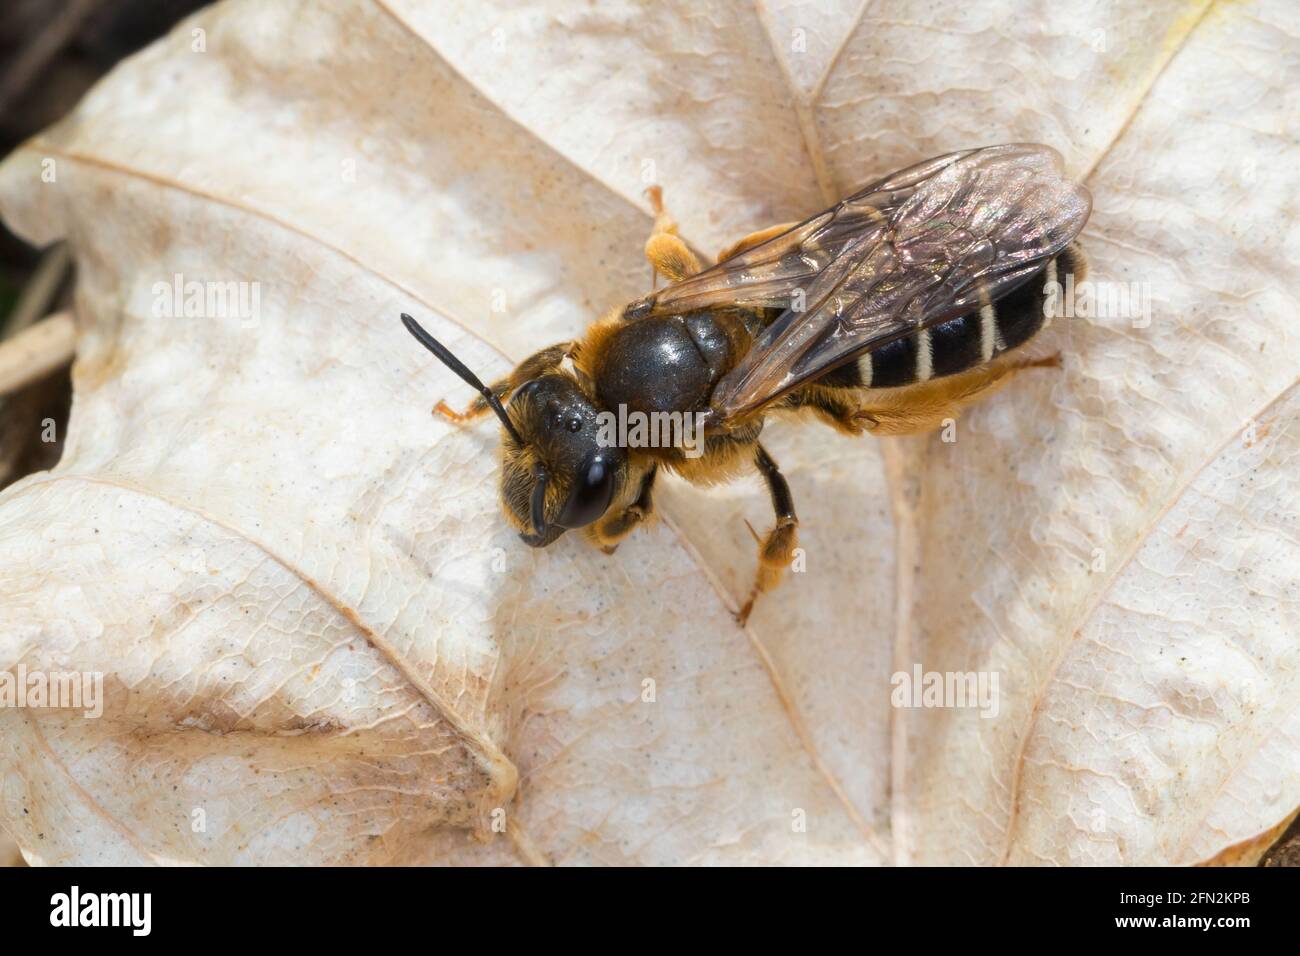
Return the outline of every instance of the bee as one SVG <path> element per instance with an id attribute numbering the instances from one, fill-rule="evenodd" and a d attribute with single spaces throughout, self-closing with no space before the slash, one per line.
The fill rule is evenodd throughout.
<path id="1" fill-rule="evenodd" d="M 579 339 L 542 349 L 489 387 L 407 314 L 401 316 L 409 332 L 480 395 L 463 413 L 439 403 L 437 411 L 459 422 L 492 411 L 501 422 L 501 499 L 505 515 L 527 545 L 543 548 L 576 528 L 607 553 L 652 515 L 655 478 L 662 469 L 700 486 L 728 480 L 751 468 L 762 476 L 770 493 L 775 525 L 759 540 L 758 572 L 737 618 L 745 623 L 758 595 L 777 586 L 794 554 L 798 523 L 790 486 L 759 439 L 768 413 L 802 414 L 851 435 L 898 435 L 930 431 L 1000 385 L 1014 371 L 1060 361 L 1024 358 L 1024 346 L 1043 329 L 1062 283 L 1085 278 L 1085 259 L 1075 240 L 1092 211 L 1089 192 L 1063 175 L 1063 158 L 1045 145 L 1011 144 L 953 152 L 889 174 L 811 218 L 755 232 L 725 249 L 708 269 L 678 235 L 657 188 L 648 191 L 657 217 L 644 254 L 669 284 L 600 318 Z M 608 425 L 615 410 L 622 416 L 665 416 L 693 424 L 699 441 L 692 447 L 689 428 L 658 444 L 612 440 Z"/>

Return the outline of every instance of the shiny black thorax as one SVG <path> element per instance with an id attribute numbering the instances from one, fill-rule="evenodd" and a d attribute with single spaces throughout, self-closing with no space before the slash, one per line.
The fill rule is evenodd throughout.
<path id="1" fill-rule="evenodd" d="M 757 316 L 738 310 L 701 311 L 684 315 L 653 316 L 625 321 L 603 343 L 590 371 L 601 406 L 614 412 L 624 406 L 628 412 L 650 414 L 665 412 L 702 412 L 708 407 L 710 395 L 719 380 L 738 363 L 751 343 Z"/>

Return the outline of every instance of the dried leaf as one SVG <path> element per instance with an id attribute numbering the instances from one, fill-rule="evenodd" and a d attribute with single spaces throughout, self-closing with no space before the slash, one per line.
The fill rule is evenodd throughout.
<path id="1" fill-rule="evenodd" d="M 1272 830 L 1300 805 L 1296 338 L 1293 334 L 1298 149 L 1286 127 L 1300 84 L 1296 10 L 1286 2 L 950 8 L 879 2 L 616 5 L 227 1 L 196 16 L 104 80 L 71 116 L 0 166 L 0 210 L 10 227 L 40 244 L 66 235 L 77 255 L 79 335 L 71 432 L 59 468 L 24 480 L 0 497 L 0 666 L 104 673 L 104 713 L 0 709 L 1 818 L 34 862 L 1183 863 L 1207 860 Z M 538 554 L 523 548 L 497 512 L 493 425 L 462 430 L 428 414 L 437 399 L 463 405 L 467 390 L 414 346 L 395 318 L 409 310 L 487 377 L 648 290 L 646 184 L 658 182 L 691 244 L 713 251 L 751 230 L 811 213 L 878 173 L 951 149 L 1019 139 L 1056 145 L 1097 199 L 1084 240 L 1101 283 L 1140 283 L 1151 317 L 1060 320 L 1043 338 L 1065 368 L 1027 373 L 958 423 L 956 439 L 848 440 L 819 426 L 771 425 L 766 441 L 795 488 L 807 564 L 739 630 L 730 617 L 753 574 L 754 548 L 744 522 L 771 520 L 754 480 L 705 492 L 665 482 L 661 523 L 629 539 L 612 560 L 568 538 Z M 997 675 L 998 711 L 891 707 L 891 676 L 914 670 Z M 257 284 L 255 319 L 156 315 L 174 279 Z"/>

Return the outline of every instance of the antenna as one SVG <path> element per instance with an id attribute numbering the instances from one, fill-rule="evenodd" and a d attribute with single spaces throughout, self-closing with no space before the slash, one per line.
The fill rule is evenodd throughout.
<path id="1" fill-rule="evenodd" d="M 488 387 L 452 353 L 432 336 L 409 314 L 402 313 L 401 318 L 405 327 L 418 341 L 464 381 L 478 391 L 514 440 L 521 446 L 526 444 L 514 426 L 496 394 Z M 534 491 L 531 500 L 531 519 L 535 529 L 526 539 L 541 540 L 547 529 L 544 512 L 545 493 L 549 475 L 539 462 L 536 467 Z"/>
<path id="2" fill-rule="evenodd" d="M 512 438 L 522 446 L 526 444 L 514 426 L 496 394 L 488 387 L 451 352 L 433 337 L 409 314 L 401 313 L 401 319 L 408 331 L 427 349 L 464 381 L 480 393 Z"/>

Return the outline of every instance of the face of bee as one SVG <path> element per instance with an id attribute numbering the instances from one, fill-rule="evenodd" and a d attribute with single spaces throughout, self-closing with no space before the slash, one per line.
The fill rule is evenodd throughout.
<path id="1" fill-rule="evenodd" d="M 565 530 L 586 526 L 601 517 L 616 498 L 627 475 L 626 450 L 601 444 L 598 440 L 600 409 L 582 390 L 576 381 L 567 374 L 555 372 L 536 377 L 518 388 L 510 398 L 507 410 L 523 444 L 502 428 L 502 500 L 508 518 L 519 531 L 521 539 L 535 547 L 544 547 L 558 538 Z"/>

